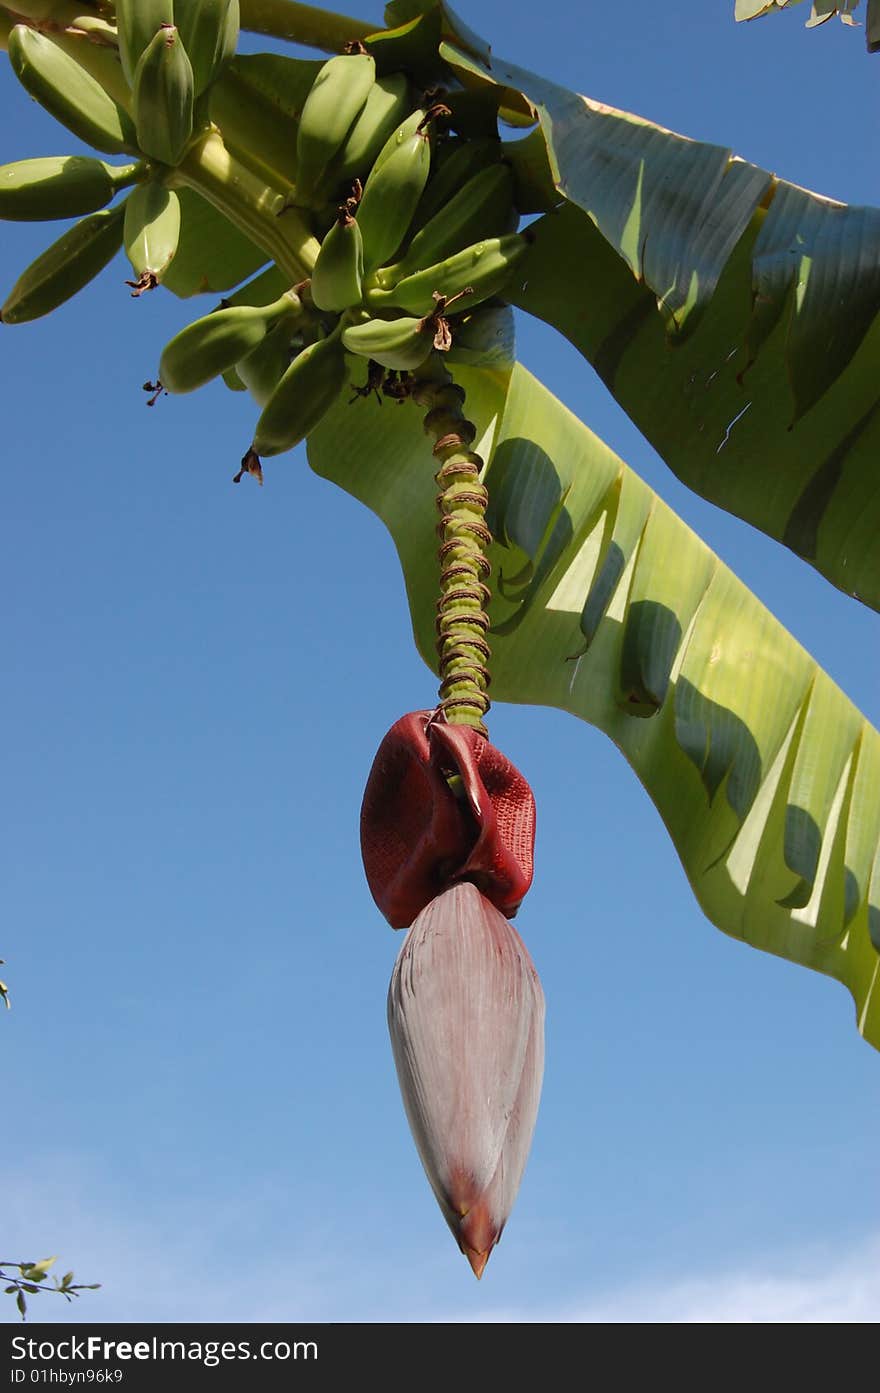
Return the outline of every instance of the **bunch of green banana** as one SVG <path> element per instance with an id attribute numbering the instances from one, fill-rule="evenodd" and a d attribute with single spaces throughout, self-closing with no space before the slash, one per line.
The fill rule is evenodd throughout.
<path id="1" fill-rule="evenodd" d="M 125 201 L 124 230 L 124 246 L 135 277 L 135 281 L 129 281 L 134 297 L 156 287 L 161 281 L 177 250 L 180 236 L 181 216 L 180 202 L 177 193 L 158 183 L 150 182 L 134 190 Z"/>
<path id="2" fill-rule="evenodd" d="M 369 319 L 364 322 L 346 326 L 342 333 L 342 343 L 347 350 L 392 370 L 413 370 L 426 360 L 433 348 L 436 332 L 436 322 L 432 314 L 420 318 L 404 317 L 392 320 Z"/>
<path id="3" fill-rule="evenodd" d="M 380 312 L 387 309 L 402 309 L 413 315 L 428 314 L 433 309 L 436 292 L 448 300 L 467 292 L 467 301 L 463 308 L 469 309 L 503 290 L 515 266 L 529 245 L 524 235 L 513 233 L 504 236 L 484 239 L 436 264 L 409 275 L 390 288 L 368 289 L 365 297 L 368 310 Z"/>
<path id="4" fill-rule="evenodd" d="M 340 152 L 352 127 L 365 105 L 375 81 L 375 62 L 371 55 L 365 52 L 338 55 L 328 60 L 319 71 L 303 105 L 297 135 L 297 202 L 307 205 L 315 199 L 319 184 L 327 168 Z"/>
<path id="5" fill-rule="evenodd" d="M 194 71 L 175 25 L 163 25 L 154 35 L 138 60 L 133 83 L 133 106 L 138 143 L 144 153 L 167 165 L 174 166 L 180 161 L 193 132 Z"/>
<path id="6" fill-rule="evenodd" d="M 120 249 L 123 238 L 124 206 L 94 212 L 70 228 L 22 273 L 0 310 L 0 321 L 6 324 L 27 322 L 49 313 L 65 302 L 96 276 Z"/>
<path id="7" fill-rule="evenodd" d="M 20 23 L 11 30 L 7 43 L 8 54 L 13 70 L 29 95 L 76 136 L 100 151 L 109 153 L 136 152 L 138 141 L 129 116 L 80 65 L 75 59 L 61 49 L 48 37 Z"/>
<path id="8" fill-rule="evenodd" d="M 223 307 L 185 327 L 165 346 L 160 359 L 159 376 L 162 386 L 171 393 L 184 393 L 192 391 L 235 366 L 256 348 L 274 326 L 284 319 L 296 320 L 302 306 L 295 293 L 290 291 L 265 307 L 240 305 Z"/>
<path id="9" fill-rule="evenodd" d="M 197 97 L 211 85 L 225 64 L 235 54 L 240 24 L 239 0 L 174 0 L 174 19 L 193 69 L 195 93 Z"/>
<path id="10" fill-rule="evenodd" d="M 509 167 L 499 163 L 483 169 L 474 175 L 412 238 L 403 258 L 395 265 L 383 268 L 377 275 L 378 286 L 387 288 L 418 271 L 443 260 L 475 242 L 478 238 L 491 238 L 511 231 L 517 220 L 513 202 L 513 181 Z"/>
<path id="11" fill-rule="evenodd" d="M 19 221 L 35 221 L 71 218 L 101 209 L 112 199 L 117 190 L 136 181 L 143 174 L 143 166 L 138 162 L 116 167 L 93 158 L 80 156 L 58 156 L 27 159 L 0 167 L 0 219 Z"/>
<path id="12" fill-rule="evenodd" d="M 329 189 L 340 188 L 357 177 L 366 177 L 383 147 L 410 110 L 409 83 L 405 73 L 394 73 L 376 80 L 369 92 L 365 103 L 350 129 L 336 157 L 329 168 L 326 181 Z"/>
<path id="13" fill-rule="evenodd" d="M 284 373 L 263 409 L 255 430 L 252 446 L 245 458 L 271 456 L 285 452 L 301 442 L 319 422 L 333 404 L 345 384 L 346 375 L 344 350 L 338 331 L 309 345 L 298 354 Z"/>
<path id="14" fill-rule="evenodd" d="M 384 157 L 377 160 L 366 182 L 357 215 L 363 242 L 364 270 L 367 274 L 390 260 L 403 241 L 426 184 L 430 168 L 431 152 L 430 139 L 424 117 L 412 132 L 400 140 L 397 132 L 385 148 Z"/>
<path id="15" fill-rule="evenodd" d="M 338 313 L 359 304 L 362 300 L 364 264 L 361 227 L 350 210 L 351 201 L 340 207 L 338 218 L 324 238 L 312 273 L 311 294 L 315 305 L 321 310 Z"/>

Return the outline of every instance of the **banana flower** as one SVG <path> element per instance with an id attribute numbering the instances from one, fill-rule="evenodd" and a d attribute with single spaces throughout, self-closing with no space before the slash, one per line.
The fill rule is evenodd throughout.
<path id="1" fill-rule="evenodd" d="M 397 1073 L 409 1124 L 424 1168 L 447 1223 L 478 1279 L 502 1232 L 516 1196 L 528 1156 L 540 1096 L 544 1057 L 544 998 L 536 970 L 515 928 L 472 884 L 465 882 L 450 887 L 423 910 L 409 931 L 394 968 L 388 996 L 388 1019 Z"/>
<path id="2" fill-rule="evenodd" d="M 393 927 L 410 927 L 394 968 L 388 996 L 388 1021 L 396 1067 L 408 1121 L 426 1174 L 452 1233 L 479 1279 L 509 1217 L 527 1160 L 539 1102 L 544 1063 L 544 999 L 538 976 L 523 942 L 510 922 L 531 882 L 535 805 L 528 783 L 500 751 L 472 728 L 447 725 L 425 710 L 401 717 L 382 742 L 366 786 L 361 822 L 362 853 L 371 893 Z"/>

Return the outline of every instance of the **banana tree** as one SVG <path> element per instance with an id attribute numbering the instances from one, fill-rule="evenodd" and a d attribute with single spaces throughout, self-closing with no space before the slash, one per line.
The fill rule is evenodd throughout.
<path id="1" fill-rule="evenodd" d="M 386 523 L 400 555 L 418 651 L 441 677 L 440 703 L 394 737 L 393 757 L 424 782 L 376 834 L 392 757 L 383 743 L 365 803 L 365 860 L 373 894 L 395 927 L 414 925 L 392 987 L 392 1037 L 413 1131 L 446 1218 L 479 1276 L 514 1198 L 498 1181 L 505 1166 L 521 1174 L 537 1101 L 539 999 L 527 953 L 505 924 L 528 887 L 532 863 L 522 841 L 486 828 L 517 781 L 485 752 L 488 677 L 494 700 L 558 706 L 602 729 L 623 753 L 661 814 L 700 908 L 725 934 L 839 980 L 853 996 L 858 1032 L 880 1049 L 880 736 L 760 601 L 621 460 L 515 359 L 512 305 L 566 335 L 681 482 L 786 546 L 855 600 L 880 609 L 877 503 L 871 468 L 880 420 L 874 363 L 880 302 L 880 214 L 814 195 L 733 154 L 573 93 L 498 56 L 441 0 L 392 0 L 383 26 L 281 0 L 97 5 L 37 0 L 0 7 L 0 30 L 16 78 L 97 156 L 18 162 L 0 169 L 0 215 L 24 220 L 81 217 L 9 287 L 1 312 L 5 325 L 42 317 L 82 288 L 124 247 L 132 268 L 131 292 L 225 297 L 165 346 L 150 394 L 189 392 L 218 377 L 256 400 L 259 418 L 235 479 L 262 482 L 275 457 L 305 440 L 312 469 L 359 499 Z M 467 1063 L 441 1085 L 432 1079 L 425 1023 L 408 1012 L 401 982 L 444 914 L 451 937 L 439 972 L 454 1034 L 484 1026 L 509 995 L 521 1002 L 504 1113 L 442 1153 L 451 1123 L 436 1094 L 470 1087 Z M 508 967 L 468 999 L 453 965 L 486 930 Z M 240 27 L 318 50 L 319 58 L 235 51 Z M 440 465 L 442 554 L 438 568 L 435 496 L 425 485 L 428 430 Z M 427 836 L 433 859 L 419 893 L 399 890 Z M 370 858 L 394 826 L 407 828 L 396 863 Z M 814 4 L 810 23 L 851 15 L 856 5 Z M 779 5 L 737 3 L 737 18 L 753 19 Z M 478 905 L 447 887 L 442 877 L 478 887 Z M 456 1169 L 482 1175 L 479 1195 L 462 1189 Z M 879 20 L 868 6 L 869 48 Z"/>

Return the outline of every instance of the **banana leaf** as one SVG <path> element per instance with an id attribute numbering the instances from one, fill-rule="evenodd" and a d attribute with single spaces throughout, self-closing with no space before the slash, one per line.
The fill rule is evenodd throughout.
<path id="1" fill-rule="evenodd" d="M 880 541 L 874 483 L 876 414 L 880 385 L 874 366 L 880 293 L 880 209 L 846 206 L 794 186 L 714 145 L 686 139 L 640 118 L 588 100 L 494 57 L 486 63 L 446 40 L 440 49 L 462 82 L 497 84 L 502 105 L 518 91 L 531 100 L 540 123 L 562 212 L 550 211 L 533 230 L 536 241 L 509 298 L 563 331 L 596 368 L 620 404 L 684 483 L 789 546 L 842 590 L 880 609 Z"/>
<path id="2" fill-rule="evenodd" d="M 859 23 L 853 16 L 859 8 L 860 0 L 813 0 L 810 16 L 805 25 L 810 28 L 823 24 L 837 13 L 844 23 L 851 25 Z M 736 0 L 735 17 L 737 21 L 748 21 L 800 2 L 800 0 Z M 872 52 L 880 48 L 880 0 L 867 0 L 865 19 L 867 49 Z"/>
<path id="3" fill-rule="evenodd" d="M 508 294 L 515 303 L 557 327 L 575 343 L 656 450 L 686 485 L 788 546 L 843 591 L 880 609 L 880 533 L 874 473 L 880 380 L 874 369 L 880 301 L 880 209 L 846 206 L 793 185 L 713 144 L 687 139 L 639 117 L 587 99 L 496 57 L 462 25 L 448 5 L 419 0 L 396 0 L 385 13 L 390 24 L 420 15 L 440 33 L 440 53 L 454 77 L 477 93 L 492 94 L 502 118 L 530 108 L 545 142 L 546 184 L 555 188 L 557 206 L 533 230 L 534 246 Z M 540 185 L 533 138 L 527 142 L 530 193 Z M 519 172 L 522 144 L 509 146 Z M 743 19 L 769 7 L 742 6 Z"/>
<path id="4" fill-rule="evenodd" d="M 491 502 L 493 696 L 504 701 L 558 706 L 599 727 L 618 745 L 653 800 L 671 836 L 698 902 L 711 920 L 733 937 L 836 978 L 852 992 L 859 1031 L 880 1049 L 880 735 L 754 596 L 660 499 L 525 369 L 497 363 L 494 367 L 457 367 L 484 460 Z M 431 457 L 417 409 L 360 399 L 346 405 L 346 392 L 307 442 L 311 467 L 358 498 L 384 519 L 403 565 L 417 646 L 428 664 L 435 668 L 433 617 L 437 578 L 435 511 Z"/>
<path id="5" fill-rule="evenodd" d="M 852 14 L 859 8 L 860 0 L 812 0 L 810 17 L 806 22 L 807 27 L 816 27 L 838 13 L 842 21 L 851 25 L 857 23 Z M 801 2 L 801 0 L 736 0 L 735 9 L 735 17 L 737 21 L 748 21 Z M 874 0 L 869 0 L 870 5 Z"/>

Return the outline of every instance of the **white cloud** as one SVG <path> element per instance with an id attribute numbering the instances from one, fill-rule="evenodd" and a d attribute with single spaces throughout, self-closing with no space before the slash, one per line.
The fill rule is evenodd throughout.
<path id="1" fill-rule="evenodd" d="M 876 1323 L 880 1309 L 880 1237 L 874 1237 L 844 1252 L 811 1250 L 807 1253 L 789 1253 L 737 1270 L 708 1272 L 686 1280 L 671 1277 L 668 1283 L 623 1287 L 602 1298 L 592 1298 L 555 1311 L 508 1310 L 485 1314 L 482 1319 L 501 1322 L 626 1323 Z M 472 1321 L 473 1315 L 458 1318 Z"/>
<path id="2" fill-rule="evenodd" d="M 58 1250 L 60 1272 L 73 1265 L 78 1281 L 102 1280 L 102 1291 L 85 1294 L 70 1307 L 48 1294 L 32 1298 L 32 1316 L 41 1321 L 173 1322 L 402 1321 L 513 1323 L 875 1323 L 880 1309 L 880 1232 L 860 1242 L 773 1253 L 738 1267 L 717 1266 L 684 1279 L 679 1272 L 554 1304 L 489 1305 L 492 1267 L 472 1303 L 439 1296 L 426 1307 L 425 1290 L 450 1289 L 447 1265 L 435 1270 L 436 1254 L 408 1254 L 411 1283 L 400 1285 L 400 1250 L 365 1259 L 339 1238 L 332 1215 L 320 1216 L 320 1224 L 302 1214 L 292 1226 L 279 1227 L 278 1218 L 290 1204 L 289 1194 L 230 1195 L 227 1211 L 213 1214 L 210 1234 L 204 1233 L 204 1215 L 171 1200 L 131 1214 L 131 1194 L 103 1183 L 84 1157 L 57 1157 L 37 1164 L 28 1177 L 0 1174 L 0 1189 L 6 1200 L 1 1257 L 36 1259 Z M 17 1319 L 11 1298 L 0 1298 L 0 1322 Z M 450 1249 L 448 1263 L 460 1265 L 462 1285 L 472 1280 L 463 1261 Z M 242 1240 L 242 1205 L 249 1216 L 250 1239 Z"/>

